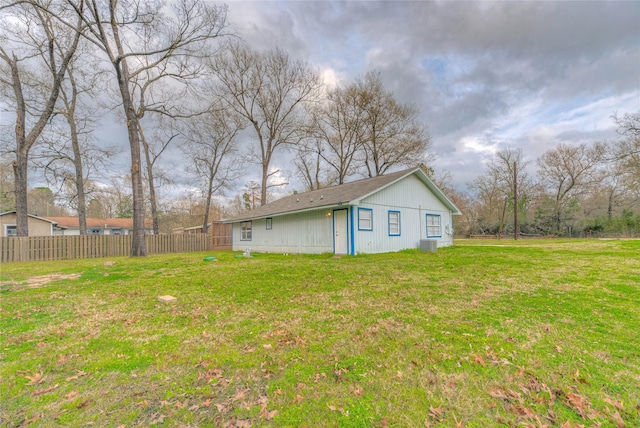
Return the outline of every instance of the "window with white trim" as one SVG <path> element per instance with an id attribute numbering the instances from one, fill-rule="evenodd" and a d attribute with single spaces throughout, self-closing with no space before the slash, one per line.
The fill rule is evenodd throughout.
<path id="1" fill-rule="evenodd" d="M 441 226 L 441 216 L 433 214 L 426 214 L 427 234 L 427 238 L 434 237 L 442 237 Z"/>
<path id="2" fill-rule="evenodd" d="M 241 222 L 241 235 L 240 240 L 245 241 L 251 241 L 252 239 L 252 223 L 251 221 Z"/>
<path id="3" fill-rule="evenodd" d="M 271 230 L 272 228 L 272 218 L 266 218 L 266 230 Z"/>
<path id="4" fill-rule="evenodd" d="M 358 208 L 358 230 L 365 230 L 370 231 L 373 229 L 372 224 L 372 209 L 364 208 Z"/>
<path id="5" fill-rule="evenodd" d="M 5 225 L 5 237 L 13 237 L 17 236 L 17 226 L 15 225 Z"/>
<path id="6" fill-rule="evenodd" d="M 388 211 L 388 218 L 389 236 L 400 236 L 400 211 Z"/>

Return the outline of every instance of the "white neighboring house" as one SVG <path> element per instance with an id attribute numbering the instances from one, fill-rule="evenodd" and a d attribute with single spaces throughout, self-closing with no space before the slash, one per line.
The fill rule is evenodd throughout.
<path id="1" fill-rule="evenodd" d="M 133 218 L 86 218 L 87 230 L 87 235 L 128 235 L 132 233 L 133 229 Z M 79 226 L 79 221 L 78 217 L 55 217 L 47 216 L 43 218 L 53 221 L 58 225 L 64 228 L 63 232 L 57 234 L 68 236 L 73 236 L 80 235 Z M 153 234 L 153 230 L 151 220 L 145 219 L 145 232 L 148 234 Z"/>
<path id="2" fill-rule="evenodd" d="M 428 177 L 420 167 L 410 169 L 313 191 L 291 195 L 224 221 L 233 224 L 233 250 L 282 253 L 324 253 L 347 254 L 391 252 L 419 247 L 421 239 L 436 239 L 438 247 L 453 245 L 453 215 L 462 215 L 458 209 Z"/>

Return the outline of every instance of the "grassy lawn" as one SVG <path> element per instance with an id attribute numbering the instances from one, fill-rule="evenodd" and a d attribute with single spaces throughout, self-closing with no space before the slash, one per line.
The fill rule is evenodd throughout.
<path id="1" fill-rule="evenodd" d="M 262 254 L 248 260 L 229 252 L 215 253 L 219 261 L 202 261 L 209 253 L 174 254 L 137 259 L 117 258 L 112 266 L 101 259 L 3 264 L 0 273 L 0 425 L 67 426 L 310 426 L 367 427 L 457 426 L 472 427 L 503 426 L 640 426 L 640 241 L 456 241 L 457 246 L 430 253 L 413 252 L 349 257 Z M 176 296 L 176 303 L 158 303 L 160 295 Z"/>

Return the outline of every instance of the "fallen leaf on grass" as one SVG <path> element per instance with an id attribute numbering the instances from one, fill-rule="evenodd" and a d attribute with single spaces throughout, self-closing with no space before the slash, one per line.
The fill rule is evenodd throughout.
<path id="1" fill-rule="evenodd" d="M 585 398 L 577 394 L 572 393 L 571 391 L 566 394 L 568 400 L 568 404 L 572 407 L 583 417 L 585 416 L 585 411 L 588 406 L 588 404 L 585 399 Z"/>
<path id="2" fill-rule="evenodd" d="M 27 426 L 27 425 L 32 423 L 35 422 L 40 419 L 40 415 L 36 415 L 31 418 L 27 419 L 24 420 L 22 425 L 19 426 Z"/>
<path id="3" fill-rule="evenodd" d="M 265 412 L 267 413 L 263 416 L 268 420 L 271 420 L 279 413 L 278 410 L 271 410 L 273 411 Z"/>
<path id="4" fill-rule="evenodd" d="M 519 418 L 526 419 L 530 419 L 535 417 L 535 416 L 532 410 L 522 405 L 518 405 L 516 406 L 512 406 L 512 410 L 516 415 Z"/>
<path id="5" fill-rule="evenodd" d="M 508 398 L 506 394 L 503 391 L 495 389 L 493 390 L 491 390 L 488 392 L 490 396 L 497 399 L 508 400 Z"/>
<path id="6" fill-rule="evenodd" d="M 80 409 L 88 406 L 91 402 L 90 400 L 87 400 L 81 403 L 77 406 L 77 409 Z"/>
<path id="7" fill-rule="evenodd" d="M 552 410 L 548 410 L 547 415 L 545 415 L 545 418 L 548 420 L 553 424 L 557 423 L 556 422 L 556 417 L 555 413 Z"/>
<path id="8" fill-rule="evenodd" d="M 609 397 L 605 397 L 603 401 L 613 406 L 619 410 L 622 411 L 624 410 L 623 401 L 618 402 L 614 400 Z"/>
<path id="9" fill-rule="evenodd" d="M 479 355 L 476 354 L 472 357 L 474 357 L 474 363 L 475 361 L 478 365 L 479 364 L 484 367 L 485 366 L 486 366 L 484 359 Z"/>
<path id="10" fill-rule="evenodd" d="M 619 428 L 625 428 L 626 426 L 625 422 L 617 411 L 616 411 L 611 415 L 613 420 L 616 424 L 616 427 Z"/>
<path id="11" fill-rule="evenodd" d="M 463 427 L 463 423 L 462 421 L 458 421 L 456 416 L 454 413 L 453 416 L 455 422 L 456 428 L 461 428 Z"/>
<path id="12" fill-rule="evenodd" d="M 301 395 L 297 394 L 299 395 L 296 395 L 296 397 L 294 401 L 298 403 L 299 405 L 304 399 Z"/>
<path id="13" fill-rule="evenodd" d="M 33 396 L 38 396 L 44 394 L 45 394 L 54 390 L 60 385 L 56 384 L 52 386 L 47 388 L 41 389 L 34 391 Z"/>
<path id="14" fill-rule="evenodd" d="M 246 389 L 244 390 L 238 391 L 234 396 L 232 400 L 235 401 L 241 400 L 245 398 L 246 394 L 250 391 L 250 389 Z"/>
<path id="15" fill-rule="evenodd" d="M 270 344 L 264 344 L 263 347 L 265 349 L 272 349 L 272 345 Z"/>
<path id="16" fill-rule="evenodd" d="M 37 373 L 37 372 L 32 375 L 33 376 L 25 375 L 24 376 L 25 378 L 30 380 L 30 382 L 26 385 L 33 385 L 42 383 L 44 381 L 45 377 L 43 377 L 42 373 Z"/>
<path id="17" fill-rule="evenodd" d="M 65 395 L 65 398 L 69 399 L 73 398 L 79 394 L 78 391 L 72 391 Z"/>
<path id="18" fill-rule="evenodd" d="M 211 363 L 211 361 L 207 360 L 203 360 L 201 359 L 195 367 L 200 367 L 207 368 Z"/>
<path id="19" fill-rule="evenodd" d="M 435 408 L 431 406 L 429 408 L 429 417 L 430 417 L 439 421 L 441 421 L 443 415 L 443 411 L 441 406 Z"/>
<path id="20" fill-rule="evenodd" d="M 362 387 L 360 385 L 356 385 L 355 389 L 352 392 L 354 396 L 359 397 L 360 397 L 364 396 L 364 392 Z"/>
<path id="21" fill-rule="evenodd" d="M 162 424 L 164 421 L 166 417 L 164 414 L 154 414 L 151 422 L 150 425 Z"/>
<path id="22" fill-rule="evenodd" d="M 176 402 L 175 407 L 181 409 L 186 407 L 188 403 L 189 399 L 185 399 L 184 402 L 181 403 L 179 400 Z"/>
<path id="23" fill-rule="evenodd" d="M 585 425 L 579 424 L 572 424 L 570 420 L 567 420 L 563 425 L 562 423 L 561 428 L 585 428 Z"/>
<path id="24" fill-rule="evenodd" d="M 89 373 L 79 370 L 78 369 L 76 375 L 71 376 L 66 378 L 65 380 L 68 382 L 72 380 L 74 380 L 87 375 Z"/>

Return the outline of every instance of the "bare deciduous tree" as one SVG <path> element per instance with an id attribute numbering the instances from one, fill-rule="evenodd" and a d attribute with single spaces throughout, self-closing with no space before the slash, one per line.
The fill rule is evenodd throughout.
<path id="1" fill-rule="evenodd" d="M 76 54 L 69 63 L 65 80 L 63 82 L 54 115 L 62 118 L 65 123 L 59 125 L 53 120 L 49 131 L 42 135 L 42 147 L 34 158 L 34 164 L 43 169 L 48 184 L 57 186 L 59 191 L 67 196 L 67 204 L 77 212 L 80 235 L 86 235 L 87 231 L 86 214 L 87 188 L 86 184 L 90 176 L 105 165 L 112 153 L 112 149 L 92 143 L 92 134 L 98 110 L 92 100 L 100 93 L 100 81 L 104 77 L 100 70 L 100 66 L 90 49 L 90 44 L 81 41 Z M 56 49 L 62 49 L 56 40 Z"/>
<path id="2" fill-rule="evenodd" d="M 136 99 L 138 124 L 143 153 L 145 160 L 145 176 L 148 188 L 148 197 L 155 235 L 160 233 L 158 206 L 158 191 L 161 184 L 171 181 L 158 168 L 160 158 L 178 134 L 173 131 L 178 120 L 199 116 L 208 109 L 208 105 L 194 88 L 194 83 L 203 73 L 203 58 L 209 54 L 206 50 L 196 55 L 168 55 L 159 61 L 148 56 L 137 58 L 139 62 L 132 73 L 132 96 Z M 152 49 L 156 36 L 153 31 L 142 33 L 140 43 L 146 50 Z M 148 133 L 153 137 L 147 138 L 143 128 L 156 129 Z"/>
<path id="3" fill-rule="evenodd" d="M 336 184 L 337 180 L 336 174 L 332 172 L 323 158 L 324 145 L 322 139 L 312 136 L 302 140 L 299 145 L 293 161 L 296 168 L 297 175 L 301 178 L 305 184 L 305 190 L 315 190 Z"/>
<path id="4" fill-rule="evenodd" d="M 365 77 L 345 87 L 338 87 L 327 92 L 326 98 L 322 104 L 314 106 L 310 114 L 312 119 L 309 132 L 313 138 L 322 141 L 322 145 L 303 145 L 297 160 L 308 183 L 313 160 L 321 158 L 336 175 L 336 184 L 343 184 L 348 177 L 359 175 L 378 176 L 400 166 L 414 166 L 424 162 L 428 157 L 429 138 L 425 128 L 417 119 L 418 111 L 415 106 L 399 104 L 391 92 L 385 89 L 378 73 L 368 73 Z M 315 166 L 316 172 L 321 169 Z"/>
<path id="5" fill-rule="evenodd" d="M 274 155 L 284 146 L 296 144 L 301 140 L 301 109 L 304 104 L 314 99 L 320 84 L 319 76 L 302 62 L 293 60 L 284 52 L 278 49 L 263 53 L 256 52 L 237 42 L 228 44 L 226 49 L 214 57 L 211 63 L 211 69 L 219 83 L 216 90 L 228 107 L 248 120 L 255 133 L 257 140 L 255 160 L 260 166 L 262 175 L 261 182 L 260 201 L 261 205 L 267 203 L 267 193 L 269 179 L 280 171 L 270 170 Z"/>
<path id="6" fill-rule="evenodd" d="M 556 147 L 546 152 L 537 160 L 538 172 L 541 182 L 550 194 L 555 205 L 554 213 L 555 231 L 561 232 L 571 200 L 576 198 L 588 189 L 595 182 L 600 180 L 598 167 L 603 160 L 606 148 L 604 144 L 596 143 L 592 145 L 583 144 L 575 145 L 560 144 Z"/>
<path id="7" fill-rule="evenodd" d="M 139 127 L 140 140 L 142 144 L 143 152 L 145 159 L 145 172 L 144 176 L 148 187 L 150 211 L 152 219 L 154 234 L 160 234 L 157 191 L 162 182 L 166 183 L 171 181 L 164 173 L 163 171 L 158 169 L 156 165 L 162 155 L 167 149 L 173 140 L 178 136 L 178 132 L 173 129 L 172 119 L 168 119 L 169 123 L 165 125 L 166 121 L 161 119 L 158 127 L 153 133 L 151 139 L 148 139 L 139 121 L 138 123 Z"/>
<path id="8" fill-rule="evenodd" d="M 482 232 L 496 232 L 500 227 L 500 222 L 507 221 L 502 216 L 507 207 L 512 215 L 516 208 L 520 210 L 526 209 L 526 205 L 533 198 L 534 183 L 527 171 L 528 163 L 525 159 L 521 149 L 506 148 L 497 152 L 492 160 L 488 162 L 486 172 L 474 179 L 470 186 L 480 204 L 478 211 L 478 224 Z M 518 207 L 514 207 L 514 164 L 517 171 L 518 195 L 519 202 Z"/>
<path id="9" fill-rule="evenodd" d="M 636 197 L 640 197 L 640 111 L 633 113 L 628 113 L 622 116 L 614 116 L 614 120 L 618 126 L 618 134 L 620 138 L 614 146 L 614 154 L 615 158 L 619 164 L 625 185 L 630 192 L 634 193 Z"/>
<path id="10" fill-rule="evenodd" d="M 381 175 L 393 168 L 399 166 L 414 166 L 426 160 L 430 139 L 425 127 L 418 122 L 418 109 L 412 105 L 403 105 L 397 102 L 392 93 L 385 89 L 378 73 L 370 72 L 362 79 L 358 81 L 356 85 L 364 115 L 364 124 L 366 131 L 364 142 L 365 163 L 369 177 Z"/>
<path id="11" fill-rule="evenodd" d="M 146 256 L 144 220 L 144 198 L 141 162 L 139 115 L 136 110 L 137 105 L 133 90 L 136 83 L 136 76 L 148 69 L 164 63 L 167 58 L 196 56 L 205 51 L 207 42 L 220 36 L 226 24 L 226 7 L 215 6 L 200 0 L 181 0 L 162 5 L 133 1 L 110 1 L 108 5 L 98 4 L 92 0 L 66 0 L 73 6 L 87 28 L 85 37 L 96 45 L 106 56 L 115 73 L 126 121 L 131 159 L 131 173 L 133 204 L 133 234 L 131 256 Z M 136 48 L 139 41 L 146 39 L 145 35 L 153 34 L 153 45 Z"/>
<path id="12" fill-rule="evenodd" d="M 356 155 L 364 149 L 365 135 L 365 113 L 361 103 L 361 94 L 355 85 L 351 85 L 345 89 L 338 87 L 328 92 L 326 101 L 312 110 L 311 135 L 323 142 L 322 146 L 316 145 L 318 155 L 325 161 L 335 173 L 337 180 L 336 184 L 343 184 L 348 177 L 358 173 L 358 166 L 355 161 Z"/>
<path id="13" fill-rule="evenodd" d="M 29 153 L 44 129 L 53 113 L 68 65 L 79 43 L 82 24 L 79 18 L 74 19 L 69 18 L 69 9 L 59 2 L 34 1 L 33 3 L 27 2 L 13 5 L 5 10 L 7 14 L 2 24 L 3 30 L 0 48 L 0 58 L 2 65 L 0 72 L 0 81 L 16 108 L 15 125 L 15 159 L 13 163 L 15 191 L 16 231 L 18 236 L 28 236 L 28 207 L 27 198 Z M 64 28 L 56 17 L 64 17 L 69 19 L 68 28 Z"/>
<path id="14" fill-rule="evenodd" d="M 241 165 L 235 156 L 238 152 L 236 138 L 237 134 L 246 126 L 238 115 L 228 114 L 220 110 L 215 110 L 210 113 L 190 120 L 185 135 L 186 144 L 182 148 L 192 161 L 193 172 L 199 180 L 205 200 L 205 205 L 203 223 L 203 231 L 207 232 L 209 221 L 209 213 L 213 196 L 228 185 L 231 181 L 238 177 Z"/>

